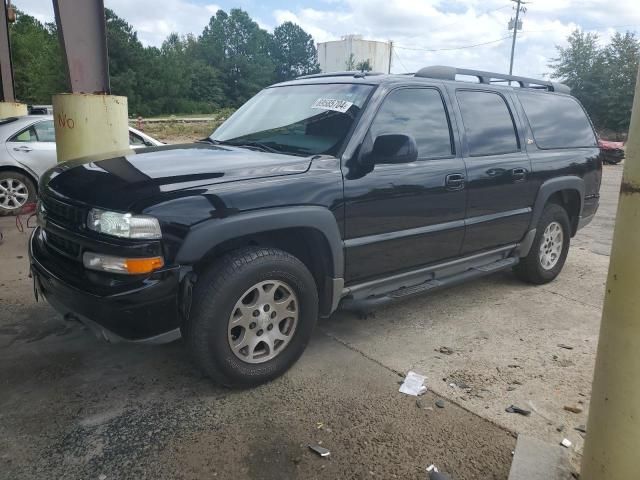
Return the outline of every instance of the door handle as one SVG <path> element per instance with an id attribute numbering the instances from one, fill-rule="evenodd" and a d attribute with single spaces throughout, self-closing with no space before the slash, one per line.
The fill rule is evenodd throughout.
<path id="1" fill-rule="evenodd" d="M 28 152 L 32 151 L 32 149 L 26 146 L 22 146 L 18 147 L 14 147 L 14 151 L 23 152 Z"/>
<path id="2" fill-rule="evenodd" d="M 524 168 L 515 168 L 511 170 L 511 175 L 514 181 L 521 181 L 525 179 L 526 178 L 527 170 Z"/>
<path id="3" fill-rule="evenodd" d="M 465 175 L 458 173 L 453 174 L 448 174 L 445 178 L 445 185 L 447 189 L 452 190 L 459 190 L 464 188 L 465 184 Z"/>

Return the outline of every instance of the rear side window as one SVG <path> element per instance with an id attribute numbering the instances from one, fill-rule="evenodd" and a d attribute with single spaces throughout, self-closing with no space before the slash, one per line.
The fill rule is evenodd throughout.
<path id="1" fill-rule="evenodd" d="M 518 96 L 531 126 L 536 144 L 540 149 L 591 147 L 596 145 L 596 139 L 591 125 L 583 109 L 573 97 L 547 94 L 518 92 Z"/>
<path id="2" fill-rule="evenodd" d="M 402 89 L 393 91 L 386 97 L 371 126 L 371 133 L 374 139 L 377 135 L 392 134 L 403 134 L 412 136 L 416 142 L 419 159 L 439 158 L 452 156 L 453 151 L 449 123 L 441 95 L 438 90 L 423 88 L 421 89 Z"/>
<path id="3" fill-rule="evenodd" d="M 516 128 L 510 111 L 503 97 L 497 93 L 481 91 L 459 90 L 456 94 L 462 115 L 470 156 L 484 156 L 511 153 L 519 150 L 519 143 Z"/>
<path id="4" fill-rule="evenodd" d="M 12 137 L 9 141 L 12 142 L 36 142 L 38 141 L 34 127 L 29 127 L 29 128 L 20 132 Z"/>

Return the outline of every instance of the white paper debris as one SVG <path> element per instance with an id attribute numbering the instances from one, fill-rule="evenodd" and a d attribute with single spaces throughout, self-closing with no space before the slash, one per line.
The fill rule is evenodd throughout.
<path id="1" fill-rule="evenodd" d="M 407 375 L 399 389 L 399 392 L 414 396 L 420 395 L 426 391 L 427 387 L 423 385 L 427 377 L 418 374 L 410 370 Z"/>
<path id="2" fill-rule="evenodd" d="M 570 448 L 572 446 L 572 442 L 569 440 L 565 438 L 564 438 L 561 443 L 561 445 L 567 448 Z"/>
<path id="3" fill-rule="evenodd" d="M 312 109 L 332 110 L 338 112 L 343 113 L 347 112 L 354 103 L 345 100 L 341 100 L 324 98 L 318 98 L 311 106 Z"/>

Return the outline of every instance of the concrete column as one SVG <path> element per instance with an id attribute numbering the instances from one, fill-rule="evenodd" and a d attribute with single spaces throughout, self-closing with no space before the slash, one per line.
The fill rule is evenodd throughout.
<path id="1" fill-rule="evenodd" d="M 623 480 L 640 479 L 640 370 L 640 84 L 637 80 L 623 174 L 623 178 L 615 227 L 596 361 L 586 438 L 582 462 L 581 480 Z"/>
<path id="2" fill-rule="evenodd" d="M 129 153 L 128 116 L 127 97 L 98 94 L 71 94 L 58 94 L 53 96 L 53 108 L 58 162 L 94 155 L 98 155 L 105 159 L 105 154 L 112 154 L 116 156 Z"/>
<path id="3" fill-rule="evenodd" d="M 27 115 L 28 113 L 27 107 L 25 104 L 13 102 L 0 102 L 0 119 L 19 116 Z"/>

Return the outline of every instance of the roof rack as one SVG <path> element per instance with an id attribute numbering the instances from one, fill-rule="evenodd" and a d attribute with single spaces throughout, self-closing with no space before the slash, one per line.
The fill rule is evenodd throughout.
<path id="1" fill-rule="evenodd" d="M 468 69 L 464 69 L 446 66 L 429 66 L 421 69 L 413 75 L 416 77 L 421 77 L 455 81 L 457 75 L 464 75 L 478 78 L 479 83 L 485 84 L 489 84 L 505 82 L 516 82 L 522 88 L 538 89 L 569 94 L 571 90 L 567 85 L 560 83 L 511 75 Z"/>
<path id="2" fill-rule="evenodd" d="M 383 75 L 383 73 L 377 72 L 350 71 L 338 71 L 336 72 L 329 72 L 300 76 L 295 79 L 299 79 L 320 78 L 327 77 L 348 77 L 363 78 L 367 76 L 372 76 Z"/>

